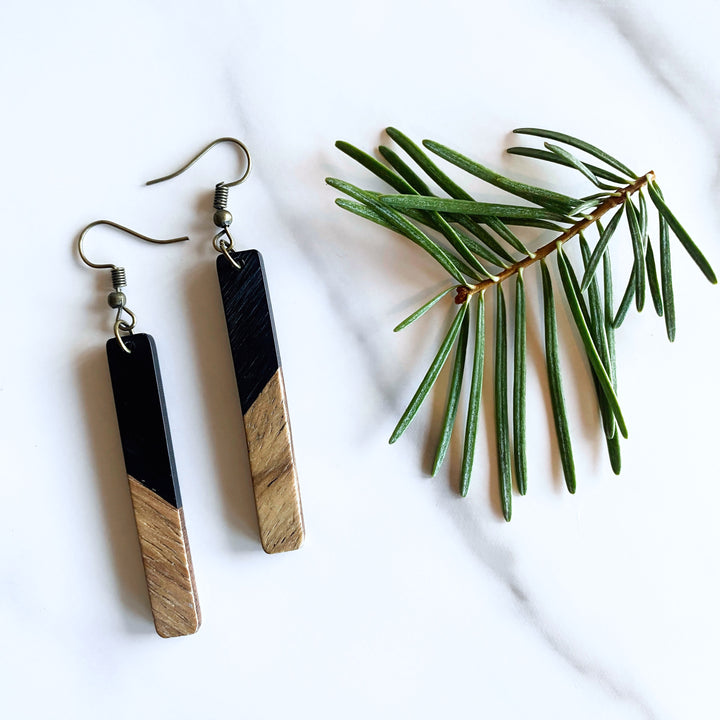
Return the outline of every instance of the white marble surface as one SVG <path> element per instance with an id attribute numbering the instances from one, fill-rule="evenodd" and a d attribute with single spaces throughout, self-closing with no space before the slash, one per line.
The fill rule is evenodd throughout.
<path id="1" fill-rule="evenodd" d="M 717 717 L 718 579 L 718 375 L 720 295 L 679 251 L 675 254 L 678 336 L 672 347 L 651 312 L 629 318 L 619 337 L 622 400 L 631 431 L 619 480 L 608 469 L 576 349 L 568 345 L 563 358 L 581 390 L 569 394 L 580 486 L 575 497 L 564 492 L 548 426 L 547 392 L 530 369 L 530 488 L 509 525 L 499 518 L 495 478 L 483 439 L 468 499 L 456 495 L 457 458 L 436 480 L 427 478 L 422 460 L 434 430 L 426 412 L 395 447 L 385 440 L 433 354 L 441 326 L 431 320 L 397 337 L 390 330 L 444 275 L 405 241 L 337 210 L 323 177 L 330 174 L 367 184 L 367 175 L 332 147 L 338 137 L 371 149 L 388 124 L 456 146 L 509 173 L 539 179 L 542 173 L 526 160 L 502 156 L 511 127 L 545 125 L 589 138 L 642 170 L 655 169 L 673 206 L 719 269 L 720 64 L 717 52 L 718 4 L 705 1 L 441 3 L 413 2 L 127 2 L 4 3 L 0 28 L 2 107 L 2 354 L 0 358 L 0 699 L 7 718 L 438 718 L 673 719 Z M 191 247 L 154 248 L 103 230 L 90 237 L 92 254 L 127 266 L 129 303 L 159 348 L 204 622 L 197 636 L 163 642 L 153 632 L 125 480 L 104 353 L 112 317 L 104 305 L 105 277 L 81 267 L 71 245 L 80 227 L 105 217 L 161 237 L 190 232 Z M 269 271 L 291 407 L 308 534 L 302 552 L 268 558 L 258 544 L 230 360 L 225 351 L 206 207 L 212 185 L 236 170 L 233 152 L 223 147 L 175 183 L 145 189 L 142 181 L 174 168 L 204 143 L 223 134 L 243 138 L 254 153 L 255 171 L 247 184 L 230 193 L 238 242 L 262 250 Z M 552 172 L 547 178 L 571 190 L 572 176 Z"/>

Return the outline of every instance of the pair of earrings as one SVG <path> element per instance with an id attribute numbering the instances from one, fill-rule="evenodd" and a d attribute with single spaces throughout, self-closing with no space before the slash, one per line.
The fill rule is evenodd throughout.
<path id="1" fill-rule="evenodd" d="M 126 306 L 126 271 L 111 263 L 94 263 L 86 257 L 82 243 L 90 228 L 105 224 L 148 242 L 163 244 L 185 241 L 187 237 L 157 240 L 106 219 L 90 223 L 77 238 L 77 249 L 82 260 L 93 269 L 110 269 L 113 289 L 107 301 L 116 312 L 112 337 L 107 341 L 106 348 L 123 453 L 155 627 L 159 635 L 168 637 L 191 634 L 198 630 L 201 619 L 156 348 L 152 335 L 134 332 L 137 316 Z M 244 182 L 251 171 L 251 157 L 245 145 L 235 138 L 221 138 L 209 144 L 177 172 L 148 182 L 154 184 L 179 176 L 215 145 L 225 142 L 234 143 L 246 156 L 246 170 L 237 181 L 215 185 L 213 222 L 219 230 L 211 241 L 217 253 L 217 272 L 243 418 L 261 542 L 267 554 L 299 549 L 305 534 L 281 364 L 262 258 L 257 250 L 236 251 L 229 228 L 233 217 L 227 209 L 228 189 Z"/>

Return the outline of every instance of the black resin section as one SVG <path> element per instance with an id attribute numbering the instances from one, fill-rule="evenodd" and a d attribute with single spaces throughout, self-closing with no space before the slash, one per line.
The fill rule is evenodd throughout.
<path id="1" fill-rule="evenodd" d="M 131 353 L 124 352 L 114 337 L 107 341 L 106 348 L 120 433 L 127 474 L 177 508 L 182 506 L 162 384 L 154 339 L 148 334 L 134 334 L 123 339 Z"/>
<path id="2" fill-rule="evenodd" d="M 280 365 L 272 311 L 268 294 L 262 258 L 256 249 L 239 252 L 232 252 L 232 256 L 242 269 L 235 268 L 223 254 L 217 257 L 217 269 L 242 410 L 246 413 Z"/>

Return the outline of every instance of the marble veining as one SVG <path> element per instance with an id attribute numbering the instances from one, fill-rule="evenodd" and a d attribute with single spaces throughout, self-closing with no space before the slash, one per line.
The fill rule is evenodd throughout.
<path id="1" fill-rule="evenodd" d="M 418 140 L 429 136 L 472 152 L 491 167 L 574 189 L 575 178 L 504 155 L 512 126 L 551 126 L 662 166 L 680 216 L 718 270 L 717 192 L 720 187 L 720 68 L 715 47 L 720 5 L 703 1 L 511 0 L 506 3 L 329 2 L 219 3 L 93 3 L 81 0 L 73 6 L 9 3 L 0 30 L 5 146 L 0 194 L 5 201 L 1 278 L 10 351 L 0 354 L 0 453 L 7 482 L 0 483 L 0 610 L 5 618 L 0 676 L 3 706 L 11 717 L 120 720 L 131 715 L 220 718 L 230 708 L 247 718 L 435 718 L 480 717 L 603 720 L 714 718 L 720 714 L 715 684 L 720 588 L 715 576 L 720 488 L 715 478 L 720 338 L 706 326 L 720 311 L 718 289 L 701 286 L 690 262 L 673 249 L 679 332 L 671 348 L 651 312 L 629 319 L 617 345 L 626 365 L 620 389 L 632 436 L 623 446 L 623 475 L 615 479 L 589 439 L 592 416 L 571 390 L 569 404 L 579 480 L 576 497 L 564 492 L 550 434 L 543 381 L 529 372 L 530 484 L 527 498 L 515 498 L 512 524 L 501 520 L 489 434 L 478 443 L 477 471 L 466 500 L 457 497 L 457 459 L 431 480 L 423 460 L 438 431 L 429 418 L 445 399 L 432 399 L 402 440 L 390 448 L 386 440 L 426 369 L 448 316 L 443 308 L 396 336 L 391 328 L 445 282 L 443 272 L 404 239 L 341 211 L 323 177 L 330 175 L 370 185 L 367 173 L 332 146 L 340 138 L 371 150 L 391 123 Z M 255 157 L 254 172 L 230 197 L 236 249 L 257 248 L 265 257 L 291 409 L 296 457 L 302 481 L 307 540 L 299 552 L 268 557 L 261 550 L 256 525 L 226 520 L 253 513 L 236 399 L 221 397 L 235 388 L 219 306 L 192 277 L 212 259 L 207 195 L 232 161 L 231 152 L 208 155 L 180 179 L 153 192 L 141 187 L 149 169 L 175 163 L 212 138 L 241 137 Z M 158 647 L 148 605 L 103 352 L 112 324 L 103 278 L 81 267 L 71 248 L 77 229 L 102 216 L 158 236 L 191 235 L 187 248 L 160 248 L 99 233 L 92 253 L 126 265 L 139 332 L 152 332 L 163 349 L 163 379 L 197 580 L 206 615 L 199 633 Z M 568 373 L 582 376 L 576 353 L 567 350 Z M 528 302 L 538 302 L 538 288 L 528 279 Z M 247 484 L 235 493 L 224 478 Z"/>
<path id="2" fill-rule="evenodd" d="M 712 144 L 714 153 L 720 162 L 720 117 L 717 112 L 720 102 L 720 80 L 716 74 L 705 72 L 705 68 L 697 65 L 687 47 L 679 47 L 671 27 L 659 23 L 652 13 L 653 4 L 643 3 L 644 7 L 631 6 L 625 3 L 609 3 L 602 0 L 593 0 L 593 4 L 601 15 L 608 19 L 614 28 L 629 45 L 646 71 L 660 83 L 687 111 Z"/>

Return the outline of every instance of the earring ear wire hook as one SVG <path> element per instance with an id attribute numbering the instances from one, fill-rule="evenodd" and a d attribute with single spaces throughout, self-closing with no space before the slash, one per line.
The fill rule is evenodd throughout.
<path id="1" fill-rule="evenodd" d="M 94 263 L 88 259 L 83 250 L 83 240 L 90 229 L 99 225 L 106 225 L 115 228 L 145 241 L 156 244 L 169 244 L 189 240 L 188 236 L 168 239 L 157 239 L 144 235 L 117 223 L 107 220 L 99 220 L 91 223 L 83 229 L 78 238 L 77 245 L 78 253 L 85 264 L 92 268 L 117 270 L 119 267 L 112 263 Z"/>
<path id="2" fill-rule="evenodd" d="M 252 162 L 250 154 L 245 144 L 235 138 L 224 137 L 215 140 L 209 144 L 196 155 L 186 164 L 178 170 L 166 176 L 147 181 L 146 185 L 153 185 L 176 177 L 188 169 L 212 148 L 220 143 L 229 142 L 238 146 L 243 152 L 246 158 L 246 166 L 245 171 L 239 179 L 229 183 L 221 182 L 216 185 L 213 206 L 216 211 L 213 216 L 213 223 L 221 230 L 213 237 L 212 244 L 217 251 L 223 253 L 230 263 L 238 269 L 242 269 L 240 265 L 230 252 L 234 249 L 233 239 L 229 231 L 229 227 L 233 220 L 232 215 L 227 209 L 228 199 L 228 189 L 238 185 L 246 180 L 252 168 Z"/>
<path id="3" fill-rule="evenodd" d="M 252 163 L 251 156 L 245 144 L 236 138 L 228 137 L 224 137 L 215 140 L 209 144 L 196 155 L 186 164 L 178 170 L 168 175 L 148 181 L 147 180 L 146 185 L 151 185 L 175 178 L 184 172 L 197 162 L 200 158 L 216 145 L 227 142 L 235 144 L 243 151 L 247 163 L 245 171 L 239 179 L 229 183 L 222 182 L 218 185 L 225 188 L 237 186 L 246 180 L 252 168 Z"/>
<path id="4" fill-rule="evenodd" d="M 156 244 L 169 244 L 189 240 L 187 236 L 168 239 L 158 239 L 149 237 L 117 223 L 106 220 L 99 220 L 91 223 L 84 228 L 78 237 L 77 248 L 82 261 L 91 268 L 111 270 L 113 290 L 108 297 L 108 303 L 110 307 L 116 310 L 116 315 L 113 330 L 116 339 L 123 351 L 129 354 L 131 351 L 125 343 L 120 331 L 132 334 L 136 321 L 136 316 L 126 305 L 126 297 L 121 288 L 126 285 L 126 276 L 125 269 L 112 263 L 95 263 L 89 260 L 83 251 L 83 240 L 90 229 L 99 225 L 105 225 L 115 228 L 145 241 Z M 123 312 L 129 317 L 129 321 L 122 319 Z"/>

